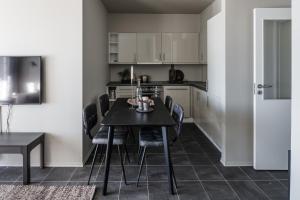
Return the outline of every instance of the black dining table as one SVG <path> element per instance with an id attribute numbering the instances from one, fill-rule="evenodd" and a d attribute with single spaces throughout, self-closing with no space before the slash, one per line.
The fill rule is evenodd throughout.
<path id="1" fill-rule="evenodd" d="M 102 121 L 101 124 L 108 127 L 108 141 L 106 153 L 105 168 L 105 172 L 103 190 L 103 195 L 107 195 L 107 187 L 109 175 L 110 165 L 114 134 L 114 129 L 116 126 L 139 127 L 152 127 L 161 128 L 162 132 L 163 139 L 164 145 L 164 150 L 166 166 L 166 170 L 168 177 L 168 181 L 170 194 L 174 194 L 173 182 L 172 173 L 172 167 L 169 148 L 168 137 L 168 127 L 176 126 L 176 123 L 165 106 L 163 102 L 160 98 L 154 98 L 154 111 L 147 113 L 139 113 L 128 104 L 126 98 L 118 98 L 114 103 L 112 107 Z"/>

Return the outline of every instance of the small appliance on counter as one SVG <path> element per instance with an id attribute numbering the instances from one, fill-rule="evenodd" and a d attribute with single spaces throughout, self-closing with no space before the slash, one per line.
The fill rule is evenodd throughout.
<path id="1" fill-rule="evenodd" d="M 169 71 L 169 82 L 172 83 L 182 83 L 184 79 L 184 73 L 180 70 L 175 70 L 174 66 L 172 63 L 171 68 Z"/>
<path id="2" fill-rule="evenodd" d="M 140 76 L 141 82 L 142 83 L 149 83 L 150 81 L 150 76 L 148 75 L 142 75 Z"/>

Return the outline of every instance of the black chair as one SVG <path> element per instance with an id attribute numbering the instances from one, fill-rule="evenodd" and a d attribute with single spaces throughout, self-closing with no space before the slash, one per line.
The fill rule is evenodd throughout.
<path id="1" fill-rule="evenodd" d="M 98 131 L 93 137 L 92 133 L 92 129 L 98 124 L 97 108 L 96 104 L 93 103 L 86 106 L 83 111 L 83 129 L 85 134 L 92 140 L 92 144 L 96 145 L 95 153 L 94 154 L 93 158 L 92 165 L 89 176 L 88 183 L 89 185 L 91 176 L 94 166 L 95 160 L 98 150 L 99 145 L 106 145 L 108 141 L 108 133 L 106 128 L 101 127 Z M 127 184 L 124 166 L 123 163 L 123 151 L 122 147 L 124 146 L 127 139 L 128 132 L 117 132 L 117 130 L 114 134 L 113 145 L 117 145 L 121 163 L 123 176 L 125 183 L 126 184 Z"/>
<path id="2" fill-rule="evenodd" d="M 163 141 L 163 137 L 161 131 L 162 130 L 156 129 L 142 128 L 140 129 L 139 140 L 139 144 L 141 151 L 141 153 L 138 158 L 139 162 L 138 162 L 140 166 L 138 175 L 137 180 L 137 187 L 138 185 L 143 166 L 146 154 L 147 147 L 159 147 L 164 145 Z M 175 139 L 172 141 L 176 141 L 177 139 L 180 135 L 182 131 L 183 121 L 184 115 L 184 111 L 181 105 L 176 104 L 173 106 L 173 110 L 172 115 L 175 121 L 176 121 L 176 126 L 175 124 L 174 128 L 176 135 Z M 172 174 L 172 175 L 174 179 L 175 185 L 177 185 L 172 164 L 171 162 Z"/>
<path id="3" fill-rule="evenodd" d="M 106 117 L 105 116 L 109 110 L 110 109 L 109 102 L 109 98 L 108 94 L 103 94 L 105 95 L 100 95 L 98 98 L 100 106 L 100 109 L 102 117 Z M 134 142 L 135 140 L 134 133 L 132 128 L 130 127 L 125 127 L 119 126 L 115 128 L 115 130 L 116 132 L 121 131 L 128 131 L 131 135 Z M 104 127 L 104 129 L 108 131 L 108 127 Z M 127 148 L 125 148 L 126 152 L 126 155 L 128 155 L 127 151 Z M 130 163 L 129 156 L 127 156 L 127 157 Z"/>
<path id="4" fill-rule="evenodd" d="M 170 112 L 170 114 L 172 110 L 173 100 L 171 96 L 166 96 L 165 101 L 165 105 Z"/>

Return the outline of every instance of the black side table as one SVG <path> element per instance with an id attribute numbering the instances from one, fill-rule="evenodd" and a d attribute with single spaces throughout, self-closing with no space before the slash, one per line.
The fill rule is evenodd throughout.
<path id="1" fill-rule="evenodd" d="M 35 133 L 23 132 L 19 132 L 17 133 L 13 132 L 11 133 L 6 133 L 0 134 L 0 154 L 22 154 L 23 156 L 23 184 L 26 185 L 30 183 L 30 153 L 33 148 L 40 144 L 40 167 L 44 169 L 44 133 Z"/>

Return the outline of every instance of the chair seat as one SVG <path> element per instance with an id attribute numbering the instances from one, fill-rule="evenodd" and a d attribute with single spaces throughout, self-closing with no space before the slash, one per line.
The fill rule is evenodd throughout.
<path id="1" fill-rule="evenodd" d="M 157 129 L 142 128 L 140 131 L 140 136 L 139 145 L 142 146 L 163 146 L 163 139 L 161 131 Z"/>
<path id="2" fill-rule="evenodd" d="M 128 128 L 123 126 L 118 126 L 114 128 L 114 131 L 115 133 L 120 132 L 128 132 Z M 100 129 L 101 132 L 108 132 L 109 127 L 107 126 L 102 126 Z"/>
<path id="3" fill-rule="evenodd" d="M 95 144 L 107 144 L 108 142 L 108 129 L 104 128 L 103 129 L 99 129 L 101 130 L 93 137 L 92 143 Z M 125 144 L 126 140 L 127 140 L 128 132 L 122 131 L 117 131 L 115 130 L 114 134 L 113 145 L 120 145 Z"/>

